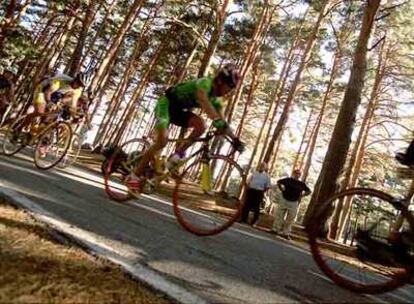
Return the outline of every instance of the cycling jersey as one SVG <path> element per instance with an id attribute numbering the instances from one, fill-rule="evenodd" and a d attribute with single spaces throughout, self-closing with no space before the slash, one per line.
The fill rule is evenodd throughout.
<path id="1" fill-rule="evenodd" d="M 221 110 L 222 106 L 221 98 L 215 97 L 212 95 L 213 83 L 213 79 L 209 77 L 205 77 L 196 80 L 192 80 L 184 82 L 178 85 L 167 90 L 166 96 L 175 105 L 185 109 L 200 107 L 197 93 L 199 89 L 203 90 L 206 94 L 210 102 L 216 110 Z"/>
<path id="2" fill-rule="evenodd" d="M 36 87 L 34 99 L 34 104 L 38 105 L 46 104 L 46 102 L 44 94 L 50 87 L 53 93 L 51 94 L 55 96 L 62 96 L 69 92 L 73 92 L 73 100 L 76 101 L 79 99 L 82 93 L 82 88 L 74 89 L 70 85 L 73 80 L 73 78 L 66 75 L 59 75 L 54 77 L 49 78 L 43 81 Z M 52 101 L 58 101 L 52 95 Z"/>
<path id="3" fill-rule="evenodd" d="M 213 79 L 206 77 L 195 80 L 186 81 L 180 84 L 167 90 L 165 96 L 162 96 L 158 101 L 155 111 L 155 115 L 157 119 L 157 128 L 168 128 L 170 122 L 178 126 L 186 128 L 189 126 L 189 121 L 194 115 L 189 109 L 201 107 L 198 100 L 198 90 L 200 89 L 204 91 L 213 107 L 219 112 L 222 108 L 222 104 L 221 99 L 212 95 L 213 85 Z"/>

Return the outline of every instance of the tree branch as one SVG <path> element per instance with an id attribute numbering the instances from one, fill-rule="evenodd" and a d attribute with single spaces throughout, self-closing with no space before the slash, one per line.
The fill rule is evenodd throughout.
<path id="1" fill-rule="evenodd" d="M 384 35 L 380 40 L 375 43 L 372 47 L 367 50 L 370 51 L 371 51 L 377 47 L 380 43 L 386 39 L 386 35 Z"/>
<path id="2" fill-rule="evenodd" d="M 366 145 L 365 144 L 365 149 L 369 148 L 368 147 L 378 143 L 386 142 L 401 141 L 406 142 L 410 142 L 406 139 L 398 138 L 393 139 L 395 138 L 387 138 L 389 139 L 384 139 L 376 140 Z"/>
<path id="3" fill-rule="evenodd" d="M 395 9 L 396 8 L 404 5 L 410 1 L 404 1 L 404 2 L 388 7 L 386 7 L 380 10 L 380 12 L 382 12 Z"/>
<path id="4" fill-rule="evenodd" d="M 386 18 L 387 17 L 391 15 L 391 13 L 387 13 L 381 16 L 376 18 L 375 21 L 379 21 Z"/>
<path id="5" fill-rule="evenodd" d="M 203 44 L 203 48 L 207 46 L 207 42 L 206 40 L 201 33 L 200 33 L 191 25 L 175 18 L 166 18 L 167 20 L 167 22 L 175 23 L 181 25 L 186 28 L 190 29 L 197 37 L 199 41 Z"/>

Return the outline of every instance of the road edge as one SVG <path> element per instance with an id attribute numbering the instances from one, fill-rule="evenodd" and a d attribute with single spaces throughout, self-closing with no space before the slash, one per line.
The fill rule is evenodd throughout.
<path id="1" fill-rule="evenodd" d="M 131 264 L 124 258 L 118 254 L 104 246 L 100 245 L 98 240 L 90 233 L 58 219 L 58 217 L 44 209 L 36 203 L 19 193 L 9 189 L 0 184 L 0 198 L 4 199 L 13 206 L 26 210 L 36 219 L 47 225 L 53 232 L 56 232 L 56 240 L 63 236 L 73 245 L 78 247 L 90 254 L 103 258 L 119 266 L 123 271 L 134 279 L 139 281 L 149 286 L 155 290 L 164 294 L 168 297 L 180 303 L 199 304 L 208 303 L 207 301 L 191 292 L 167 279 L 159 273 L 143 264 L 137 263 Z"/>

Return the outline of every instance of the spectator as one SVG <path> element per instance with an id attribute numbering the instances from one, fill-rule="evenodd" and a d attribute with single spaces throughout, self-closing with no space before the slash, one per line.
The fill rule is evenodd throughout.
<path id="1" fill-rule="evenodd" d="M 312 192 L 306 185 L 305 183 L 299 180 L 301 173 L 299 170 L 295 170 L 292 175 L 292 177 L 281 179 L 277 182 L 277 184 L 282 193 L 279 197 L 278 207 L 277 208 L 274 222 L 273 224 L 272 231 L 289 240 L 290 238 L 291 228 L 296 217 L 299 205 L 300 199 L 304 196 L 308 195 Z"/>
<path id="2" fill-rule="evenodd" d="M 271 184 L 269 175 L 267 173 L 267 163 L 262 163 L 257 167 L 257 171 L 250 175 L 247 181 L 247 189 L 244 202 L 244 206 L 242 211 L 241 222 L 248 223 L 248 216 L 250 211 L 254 211 L 254 217 L 251 223 L 253 226 L 257 221 L 260 214 L 260 207 L 264 197 L 265 192 L 270 188 Z"/>

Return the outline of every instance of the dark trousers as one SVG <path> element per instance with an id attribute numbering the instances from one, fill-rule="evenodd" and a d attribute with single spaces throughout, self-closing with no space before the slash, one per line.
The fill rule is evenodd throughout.
<path id="1" fill-rule="evenodd" d="M 248 188 L 246 194 L 245 202 L 242 212 L 241 218 L 241 222 L 243 222 L 247 223 L 248 219 L 249 212 L 252 211 L 254 212 L 254 216 L 251 225 L 254 225 L 258 219 L 260 214 L 260 206 L 263 200 L 264 196 L 264 191 L 250 188 Z"/>

